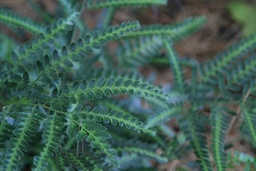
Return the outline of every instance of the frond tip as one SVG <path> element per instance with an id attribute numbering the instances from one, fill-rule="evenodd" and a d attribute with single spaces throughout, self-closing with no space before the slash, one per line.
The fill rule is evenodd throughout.
<path id="1" fill-rule="evenodd" d="M 156 151 L 157 146 L 148 144 L 142 143 L 138 141 L 130 141 L 126 142 L 120 143 L 121 145 L 117 147 L 117 151 L 122 153 L 126 153 L 137 154 L 139 156 L 140 156 L 152 159 L 157 161 L 161 163 L 165 163 L 168 162 L 168 159 L 162 155 L 156 154 L 155 149 Z"/>

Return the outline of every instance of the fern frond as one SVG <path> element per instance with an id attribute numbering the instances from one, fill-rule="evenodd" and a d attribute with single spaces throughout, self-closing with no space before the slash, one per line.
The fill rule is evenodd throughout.
<path id="1" fill-rule="evenodd" d="M 21 27 L 31 32 L 36 34 L 43 33 L 46 31 L 45 26 L 42 25 L 31 20 L 31 19 L 20 16 L 11 11 L 3 9 L 0 9 L 0 21 L 6 24 L 10 24 L 17 27 Z"/>
<path id="2" fill-rule="evenodd" d="M 169 107 L 169 108 L 164 110 L 160 112 L 158 112 L 152 116 L 148 118 L 147 123 L 146 122 L 145 127 L 146 129 L 151 128 L 157 125 L 162 125 L 163 122 L 167 122 L 169 120 L 173 117 L 179 114 L 180 114 L 181 111 L 180 106 L 171 106 L 173 107 Z"/>
<path id="3" fill-rule="evenodd" d="M 41 150 L 40 156 L 35 156 L 34 159 L 34 166 L 33 171 L 37 171 L 46 170 L 48 169 L 49 161 L 53 157 L 54 153 L 54 152 L 58 150 L 60 146 L 60 144 L 62 133 L 62 129 L 65 123 L 65 120 L 62 115 L 59 114 L 55 112 L 53 115 L 49 115 L 46 117 L 44 129 L 42 136 L 44 141 L 45 141 L 45 146 L 42 151 Z"/>
<path id="4" fill-rule="evenodd" d="M 213 155 L 215 161 L 216 167 L 218 171 L 225 171 L 226 169 L 226 156 L 224 148 L 224 144 L 225 132 L 227 129 L 229 124 L 228 124 L 230 119 L 226 113 L 226 110 L 220 107 L 214 107 L 211 116 L 211 120 L 210 120 L 212 127 L 212 135 L 211 144 Z"/>
<path id="5" fill-rule="evenodd" d="M 156 153 L 157 146 L 139 142 L 140 141 L 127 141 L 129 142 L 118 143 L 121 144 L 117 147 L 117 151 L 123 153 L 137 154 L 137 155 L 155 160 L 161 163 L 165 163 L 168 162 L 168 159 L 165 157 L 161 155 L 157 154 Z"/>
<path id="6" fill-rule="evenodd" d="M 126 6 L 124 7 L 131 6 L 140 6 L 157 5 L 165 5 L 167 4 L 167 0 L 139 0 L 141 1 L 133 0 L 89 0 L 89 2 L 87 4 L 89 9 L 98 9 L 102 8 L 117 7 L 121 7 Z"/>
<path id="7" fill-rule="evenodd" d="M 43 75 L 46 75 L 64 65 L 64 69 L 66 65 L 70 67 L 74 65 L 72 65 L 71 61 L 75 61 L 76 62 L 80 60 L 83 57 L 87 55 L 94 49 L 98 49 L 103 46 L 108 42 L 112 41 L 121 37 L 122 36 L 126 35 L 126 33 L 133 31 L 139 28 L 140 26 L 138 21 L 135 21 L 131 22 L 122 23 L 119 28 L 118 24 L 115 26 L 111 26 L 107 28 L 104 28 L 99 31 L 95 31 L 89 35 L 85 36 L 82 40 L 81 37 L 76 43 L 72 43 L 69 47 L 63 47 L 61 51 L 61 55 L 55 50 L 51 56 L 48 56 L 49 60 L 48 59 L 46 63 L 42 62 L 43 66 L 43 68 L 39 73 L 38 77 L 35 81 L 35 82 L 40 79 Z"/>
<path id="8" fill-rule="evenodd" d="M 231 73 L 227 74 L 227 76 L 228 86 L 237 85 L 241 86 L 246 84 L 246 83 L 250 82 L 250 81 L 255 74 L 254 73 L 256 65 L 256 55 L 254 54 L 252 55 L 244 60 L 245 61 L 239 61 L 241 62 L 237 63 L 237 66 L 232 69 Z"/>
<path id="9" fill-rule="evenodd" d="M 160 90 L 149 84 L 135 80 L 128 79 L 124 78 L 117 79 L 113 78 L 107 78 L 101 77 L 97 79 L 93 79 L 89 81 L 75 82 L 70 86 L 64 86 L 61 96 L 56 99 L 52 99 L 54 100 L 63 99 L 67 98 L 71 103 L 76 103 L 76 101 L 84 101 L 82 100 L 87 99 L 91 100 L 95 98 L 100 99 L 104 96 L 109 97 L 112 95 L 116 95 L 117 96 L 121 94 L 134 94 L 140 97 L 153 97 L 164 100 L 167 100 L 167 95 L 165 94 Z"/>
<path id="10" fill-rule="evenodd" d="M 190 142 L 199 161 L 198 162 L 200 165 L 202 170 L 207 171 L 212 171 L 212 166 L 210 161 L 209 160 L 209 154 L 207 142 L 206 137 L 203 131 L 202 130 L 202 125 L 205 123 L 199 122 L 194 118 L 196 114 L 197 113 L 190 113 L 190 116 L 187 117 L 180 120 L 180 125 L 186 136 L 186 139 Z"/>
<path id="11" fill-rule="evenodd" d="M 80 124 L 81 130 L 85 131 L 85 140 L 90 144 L 92 148 L 96 148 L 101 150 L 96 154 L 102 154 L 106 155 L 109 160 L 110 160 L 112 164 L 116 165 L 117 163 L 115 160 L 115 155 L 116 157 L 117 151 L 113 148 L 112 148 L 110 143 L 108 142 L 111 137 L 112 136 L 108 133 L 106 128 L 100 124 L 95 122 L 89 121 L 91 120 L 82 119 L 82 124 Z"/>
<path id="12" fill-rule="evenodd" d="M 212 60 L 200 66 L 201 74 L 201 81 L 203 82 L 207 82 L 211 80 L 212 78 L 215 79 L 223 75 L 229 70 L 232 69 L 233 65 L 231 65 L 232 62 L 236 62 L 237 59 L 239 59 L 253 50 L 256 46 L 256 36 L 251 36 L 251 37 L 244 39 L 241 41 L 233 45 L 221 53 L 219 54 Z"/>
<path id="13" fill-rule="evenodd" d="M 90 154 L 81 154 L 77 155 L 77 154 L 71 151 L 66 151 L 62 150 L 60 151 L 58 156 L 63 159 L 66 164 L 70 164 L 75 168 L 78 170 L 89 171 L 103 171 L 101 168 L 104 162 L 104 161 L 99 158 L 101 157 L 88 153 Z"/>
<path id="14" fill-rule="evenodd" d="M 84 154 L 76 154 L 72 151 L 67 151 L 61 150 L 58 156 L 62 158 L 66 164 L 70 164 L 75 168 L 79 170 L 98 171 L 103 171 L 102 167 L 103 168 L 104 166 L 104 170 L 108 170 L 108 166 L 104 165 L 104 163 L 103 156 L 99 156 L 89 151 Z"/>
<path id="15" fill-rule="evenodd" d="M 71 14 L 65 19 L 60 19 L 57 21 L 53 23 L 47 28 L 45 33 L 40 35 L 38 38 L 35 38 L 30 42 L 25 43 L 24 45 L 19 48 L 19 53 L 17 54 L 16 55 L 19 61 L 32 63 L 36 60 L 39 60 L 36 58 L 41 58 L 42 55 L 46 53 L 45 50 L 46 49 L 50 47 L 48 46 L 54 44 L 54 40 L 59 34 L 63 34 L 72 29 L 73 23 L 72 21 L 77 17 L 79 13 L 75 12 Z"/>
<path id="16" fill-rule="evenodd" d="M 183 74 L 182 68 L 178 61 L 178 57 L 174 50 L 170 44 L 170 43 L 167 38 L 164 38 L 164 43 L 167 49 L 168 55 L 168 56 L 173 73 L 174 79 L 175 80 L 174 84 L 175 84 L 177 89 L 182 93 L 184 93 L 184 86 L 185 86 Z"/>
<path id="17" fill-rule="evenodd" d="M 256 120 L 256 108 L 254 107 L 250 108 L 249 106 L 244 105 L 243 107 L 242 105 L 242 110 L 245 124 L 245 128 L 248 130 L 250 137 L 250 141 L 251 139 L 252 146 L 256 147 L 256 124 L 255 126 Z"/>
<path id="18" fill-rule="evenodd" d="M 163 44 L 163 42 L 159 37 L 153 36 L 154 37 L 149 37 L 141 38 L 133 43 L 128 41 L 123 44 L 125 45 L 121 46 L 120 45 L 120 49 L 118 49 L 118 57 L 122 66 L 135 67 L 140 66 L 148 62 L 158 53 L 160 48 Z M 129 64 L 131 65 L 126 65 Z"/>
<path id="19" fill-rule="evenodd" d="M 206 18 L 201 16 L 199 17 L 194 17 L 188 18 L 183 21 L 176 24 L 170 25 L 157 25 L 141 26 L 143 27 L 139 30 L 135 32 L 132 32 L 126 35 L 125 38 L 131 38 L 146 37 L 151 36 L 149 37 L 155 36 L 159 36 L 168 37 L 172 42 L 177 41 L 184 37 L 189 35 L 198 30 L 205 22 Z"/>
<path id="20" fill-rule="evenodd" d="M 29 146 L 29 142 L 31 142 L 32 138 L 35 134 L 40 125 L 39 123 L 42 119 L 44 116 L 40 113 L 36 113 L 35 109 L 27 108 L 28 109 L 24 109 L 24 111 L 20 112 L 18 118 L 15 123 L 15 128 L 11 139 L 9 143 L 5 154 L 5 158 L 4 158 L 2 170 L 10 171 L 15 170 L 19 164 L 19 159 L 24 156 L 24 152 L 27 152 Z"/>
<path id="21" fill-rule="evenodd" d="M 56 153 L 56 158 L 58 167 L 63 170 L 67 169 L 65 168 L 69 166 L 69 163 L 67 163 L 66 159 L 62 153 L 60 152 L 63 150 L 58 150 Z"/>
<path id="22" fill-rule="evenodd" d="M 99 109 L 101 108 L 97 107 L 92 108 L 88 106 L 80 111 L 74 111 L 72 112 L 79 113 L 85 120 L 86 118 L 91 119 L 97 122 L 111 123 L 111 125 L 116 126 L 118 125 L 122 127 L 125 126 L 125 128 L 133 130 L 139 133 L 142 131 L 142 132 L 147 133 L 154 134 L 153 131 L 148 130 L 143 127 L 143 122 L 139 121 L 138 118 L 135 117 L 127 113 L 120 112 L 120 111 L 104 109 Z"/>
<path id="23" fill-rule="evenodd" d="M 10 139 L 10 138 L 12 135 L 12 133 L 15 127 L 11 124 L 13 123 L 7 123 L 12 119 L 9 115 L 9 112 L 7 111 L 3 111 L 5 112 L 0 112 L 0 122 L 1 120 L 0 125 L 0 150 L 4 149 L 6 145 L 6 140 Z"/>

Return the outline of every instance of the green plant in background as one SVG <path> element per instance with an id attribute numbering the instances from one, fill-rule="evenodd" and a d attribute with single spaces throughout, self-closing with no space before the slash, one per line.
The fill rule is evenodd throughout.
<path id="1" fill-rule="evenodd" d="M 173 44 L 196 31 L 205 23 L 205 17 L 192 17 L 178 23 L 170 25 L 156 25 L 140 26 L 139 21 L 127 21 L 115 26 L 110 26 L 115 10 L 121 7 L 142 7 L 150 5 L 162 5 L 168 2 L 163 0 L 128 1 L 116 0 L 85 1 L 81 4 L 77 1 L 59 0 L 60 9 L 63 19 L 59 19 L 48 26 L 43 25 L 4 9 L 0 9 L 0 21 L 7 24 L 16 31 L 16 27 L 21 28 L 34 34 L 34 38 L 29 42 L 22 44 L 6 36 L 0 36 L 4 43 L 0 47 L 1 63 L 0 82 L 1 92 L 0 103 L 1 107 L 0 142 L 1 170 L 108 170 L 156 170 L 158 166 L 150 161 L 154 160 L 161 164 L 178 158 L 182 160 L 190 151 L 192 146 L 197 157 L 198 168 L 205 171 L 214 169 L 221 170 L 233 167 L 233 163 L 237 161 L 243 163 L 248 159 L 247 170 L 256 165 L 254 159 L 250 155 L 226 156 L 225 137 L 231 120 L 242 115 L 244 119 L 243 129 L 246 135 L 250 135 L 250 139 L 254 148 L 256 143 L 254 94 L 255 84 L 254 78 L 255 56 L 252 52 L 256 45 L 256 36 L 250 37 L 232 46 L 207 63 L 203 64 L 179 57 L 173 48 Z M 174 79 L 170 89 L 166 88 L 166 94 L 150 82 L 151 78 L 143 78 L 137 70 L 142 66 L 151 62 L 156 63 L 158 59 L 153 57 L 165 51 Z M 102 14 L 95 29 L 91 30 L 81 18 L 81 11 L 102 9 Z M 177 133 L 171 130 L 166 123 L 170 119 L 177 119 L 182 130 Z M 192 72 L 190 78 L 184 74 L 184 69 L 188 69 Z M 44 13 L 45 22 L 55 20 Z M 112 41 L 116 41 L 117 45 L 107 44 Z M 211 140 L 206 139 L 206 135 L 211 135 Z M 210 159 L 211 155 L 214 159 L 214 166 Z M 206 114 L 206 108 L 211 109 Z M 211 134 L 207 131 L 210 126 Z"/>
<path id="2" fill-rule="evenodd" d="M 256 33 L 256 7 L 253 6 L 245 2 L 241 1 L 235 1 L 228 4 L 228 9 L 232 16 L 234 20 L 242 25 L 243 25 L 243 32 L 244 36 L 248 36 Z"/>

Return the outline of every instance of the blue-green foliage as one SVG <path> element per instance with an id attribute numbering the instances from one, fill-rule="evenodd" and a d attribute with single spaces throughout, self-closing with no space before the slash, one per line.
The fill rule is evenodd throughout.
<path id="1" fill-rule="evenodd" d="M 140 1 L 116 0 L 100 0 L 87 2 L 59 0 L 58 15 L 64 14 L 63 19 L 59 19 L 48 26 L 44 26 L 7 10 L 0 9 L 0 22 L 22 28 L 35 34 L 34 38 L 24 44 L 3 36 L 4 45 L 0 49 L 7 48 L 6 52 L 0 53 L 0 92 L 0 155 L 0 170 L 24 170 L 27 166 L 33 170 L 95 170 L 142 170 L 159 169 L 156 163 L 163 163 L 184 157 L 193 149 L 197 158 L 195 162 L 198 170 L 209 171 L 216 169 L 225 171 L 229 167 L 232 156 L 226 156 L 226 143 L 225 139 L 229 130 L 236 119 L 243 119 L 243 126 L 249 135 L 250 142 L 254 148 L 256 143 L 255 110 L 255 53 L 256 37 L 252 36 L 232 45 L 214 58 L 203 64 L 180 56 L 176 51 L 174 44 L 200 29 L 207 19 L 203 16 L 190 17 L 175 24 L 141 25 L 137 20 L 124 22 L 119 25 L 109 25 L 116 10 L 121 7 L 147 7 L 153 5 L 165 5 L 167 0 L 144 0 Z M 152 84 L 156 76 L 151 73 L 147 79 L 139 74 L 140 68 L 153 63 L 160 59 L 170 66 L 172 81 L 169 86 L 165 86 L 165 92 Z M 98 25 L 96 29 L 89 29 L 86 22 L 82 19 L 84 8 L 103 10 L 106 14 Z M 253 162 L 250 157 L 250 162 L 246 166 L 247 171 Z M 170 127 L 168 120 L 175 125 Z M 117 40 L 116 44 L 108 44 Z M 55 20 L 51 17 L 49 21 Z M 189 70 L 189 74 L 184 73 Z"/>

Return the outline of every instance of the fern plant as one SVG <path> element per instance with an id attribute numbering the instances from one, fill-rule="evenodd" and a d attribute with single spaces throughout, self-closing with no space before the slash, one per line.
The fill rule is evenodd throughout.
<path id="1" fill-rule="evenodd" d="M 197 158 L 198 170 L 225 170 L 238 160 L 236 156 L 226 155 L 226 145 L 225 138 L 228 132 L 238 117 L 242 117 L 244 122 L 242 126 L 245 133 L 250 135 L 251 144 L 255 147 L 256 140 L 254 96 L 255 92 L 254 69 L 255 65 L 253 52 L 256 44 L 255 35 L 232 46 L 208 62 L 203 64 L 193 61 L 180 58 L 173 48 L 173 44 L 198 30 L 205 22 L 205 17 L 201 16 L 188 18 L 175 24 L 165 25 L 142 25 L 137 21 L 126 21 L 118 25 L 111 25 L 116 10 L 121 7 L 138 8 L 147 7 L 151 5 L 165 5 L 167 1 L 163 0 L 124 1 L 118 0 L 76 1 L 59 0 L 61 19 L 44 20 L 45 25 L 19 15 L 5 9 L 0 9 L 0 22 L 6 24 L 18 34 L 20 28 L 33 34 L 33 38 L 25 44 L 4 36 L 0 37 L 5 42 L 4 46 L 0 46 L 1 63 L 0 74 L 0 104 L 2 109 L 0 113 L 0 170 L 111 170 L 152 170 L 157 169 L 160 163 L 165 163 L 174 159 L 182 159 L 192 148 Z M 156 63 L 160 60 L 154 57 L 162 53 L 166 53 L 166 58 L 160 58 L 170 65 L 174 80 L 171 89 L 164 92 L 150 81 L 141 75 L 138 68 L 148 63 Z M 102 17 L 93 30 L 82 18 L 83 10 L 102 10 Z M 178 133 L 171 130 L 165 123 L 172 119 L 178 120 L 182 132 Z M 184 71 L 188 67 L 191 71 L 191 79 L 186 79 Z M 246 168 L 254 167 L 251 156 Z M 209 126 L 211 131 L 209 140 L 208 132 Z M 210 112 L 206 113 L 206 108 L 210 108 Z M 109 44 L 113 40 L 117 44 Z M 215 161 L 210 161 L 211 155 Z M 54 20 L 53 24 L 48 22 Z"/>

